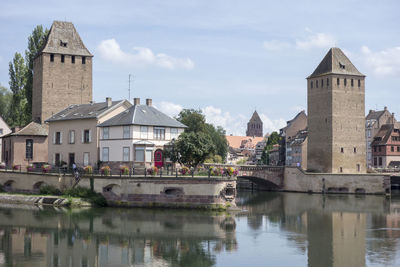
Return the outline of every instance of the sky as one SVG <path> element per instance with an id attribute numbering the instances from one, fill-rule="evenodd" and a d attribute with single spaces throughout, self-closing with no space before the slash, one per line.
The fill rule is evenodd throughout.
<path id="1" fill-rule="evenodd" d="M 54 20 L 60 20 L 73 22 L 85 45 L 93 55 L 93 95 L 96 102 L 104 101 L 107 96 L 117 99 L 128 99 L 128 76 L 132 74 L 130 98 L 140 97 L 143 103 L 146 98 L 152 98 L 154 106 L 169 115 L 176 116 L 182 108 L 201 109 L 209 123 L 224 127 L 228 134 L 245 135 L 246 124 L 256 109 L 264 123 L 264 133 L 280 129 L 301 110 L 307 110 L 307 90 L 306 77 L 311 74 L 331 47 L 340 47 L 362 74 L 366 75 L 366 113 L 371 109 L 381 109 L 385 106 L 400 119 L 399 91 L 400 77 L 400 1 L 373 1 L 369 0 L 357 1 L 285 1 L 251 1 L 194 0 L 142 1 L 75 1 L 37 1 L 1 0 L 0 7 L 0 84 L 8 87 L 8 65 L 16 52 L 24 53 L 27 46 L 27 39 L 37 24 L 49 28 Z"/>

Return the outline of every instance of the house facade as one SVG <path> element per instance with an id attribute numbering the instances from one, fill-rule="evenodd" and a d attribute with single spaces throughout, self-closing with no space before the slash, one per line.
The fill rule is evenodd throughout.
<path id="1" fill-rule="evenodd" d="M 165 147 L 171 145 L 184 130 L 186 126 L 154 108 L 151 99 L 146 99 L 146 105 L 140 105 L 140 98 L 134 98 L 134 105 L 127 110 L 100 124 L 99 123 L 100 141 L 100 160 L 102 164 L 110 166 L 112 168 L 119 168 L 121 165 L 138 168 L 147 168 L 152 166 L 163 167 L 167 160 L 164 154 Z"/>
<path id="2" fill-rule="evenodd" d="M 89 165 L 94 166 L 98 163 L 99 157 L 99 131 L 97 125 L 128 109 L 132 105 L 126 100 L 114 101 L 110 98 L 106 98 L 106 102 L 77 105 L 72 105 L 56 114 L 45 122 L 49 124 L 48 157 L 48 162 L 54 165 L 61 165 L 68 164 L 70 167 L 74 162 L 80 167 Z"/>
<path id="3" fill-rule="evenodd" d="M 379 131 L 382 125 L 387 124 L 393 124 L 397 122 L 394 116 L 394 113 L 390 113 L 386 107 L 384 107 L 384 110 L 378 111 L 373 110 L 369 110 L 369 112 L 366 117 L 365 124 L 366 154 L 366 158 L 367 168 L 375 166 L 373 160 L 372 153 L 372 149 L 371 145 L 373 141 L 375 136 Z"/>
<path id="4" fill-rule="evenodd" d="M 34 122 L 32 122 L 21 129 L 13 128 L 12 132 L 3 136 L 2 139 L 2 158 L 8 168 L 10 168 L 14 165 L 20 165 L 23 170 L 27 166 L 31 163 L 42 163 L 47 162 L 48 156 L 47 144 L 48 134 L 46 127 Z"/>
<path id="5" fill-rule="evenodd" d="M 293 166 L 300 167 L 305 170 L 307 169 L 307 139 L 308 133 L 307 129 L 305 129 L 298 132 L 295 137 L 293 137 L 289 143 L 287 145 L 288 148 L 290 148 L 290 158 L 287 162 L 287 166 Z"/>
<path id="6" fill-rule="evenodd" d="M 6 135 L 12 132 L 11 131 L 11 130 L 7 124 L 0 115 L 0 151 L 2 151 L 2 136 Z M 0 162 L 3 162 L 2 153 L 0 153 Z"/>
<path id="7" fill-rule="evenodd" d="M 400 168 L 400 128 L 395 124 L 385 124 L 381 126 L 379 132 L 375 136 L 373 141 L 371 145 L 372 149 L 372 166 L 376 168 L 388 168 L 393 167 Z"/>

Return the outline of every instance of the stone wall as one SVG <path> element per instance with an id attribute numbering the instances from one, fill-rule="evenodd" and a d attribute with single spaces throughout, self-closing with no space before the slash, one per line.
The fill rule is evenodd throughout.
<path id="1" fill-rule="evenodd" d="M 356 193 L 379 194 L 385 194 L 387 189 L 390 190 L 390 175 L 374 174 L 339 174 L 317 173 L 306 173 L 297 168 L 286 167 L 285 169 L 283 190 L 299 192 L 314 192 L 321 193 L 324 191 L 327 193 Z"/>

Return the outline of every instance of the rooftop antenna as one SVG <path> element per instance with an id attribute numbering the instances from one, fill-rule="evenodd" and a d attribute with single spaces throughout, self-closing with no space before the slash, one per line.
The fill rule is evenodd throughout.
<path id="1" fill-rule="evenodd" d="M 130 100 L 130 95 L 131 89 L 130 91 L 131 79 L 131 75 L 132 77 L 132 84 L 134 81 L 134 75 L 129 74 L 128 83 L 128 100 Z"/>

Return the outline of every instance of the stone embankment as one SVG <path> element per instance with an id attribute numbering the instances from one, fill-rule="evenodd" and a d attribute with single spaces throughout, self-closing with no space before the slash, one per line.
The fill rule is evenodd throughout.
<path id="1" fill-rule="evenodd" d="M 78 199 L 68 199 L 63 197 L 53 196 L 43 196 L 29 195 L 11 194 L 7 194 L 3 193 L 5 194 L 0 194 L 0 203 L 20 204 L 29 205 L 43 205 L 60 206 L 58 207 L 67 206 L 91 206 L 91 204 L 85 201 Z"/>

